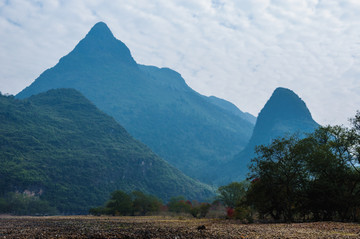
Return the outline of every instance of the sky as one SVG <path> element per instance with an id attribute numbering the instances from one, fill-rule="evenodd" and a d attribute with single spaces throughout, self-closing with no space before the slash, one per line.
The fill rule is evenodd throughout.
<path id="1" fill-rule="evenodd" d="M 0 0 L 0 92 L 8 94 L 16 94 L 31 83 L 45 70 L 55 65 L 61 57 L 69 53 L 91 28 L 96 22 L 103 21 L 108 25 L 115 37 L 127 45 L 137 63 L 162 67 L 168 67 L 180 73 L 190 87 L 204 95 L 214 95 L 232 102 L 242 110 L 257 116 L 277 86 L 291 89 L 303 99 L 317 122 L 323 125 L 348 124 L 348 119 L 354 116 L 360 105 L 360 1 L 356 0 L 173 0 L 119 0 L 115 1 L 91 0 Z"/>

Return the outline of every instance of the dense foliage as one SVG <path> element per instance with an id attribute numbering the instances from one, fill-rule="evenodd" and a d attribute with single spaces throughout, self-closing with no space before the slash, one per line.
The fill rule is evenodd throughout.
<path id="1" fill-rule="evenodd" d="M 51 208 L 55 208 L 61 213 L 86 213 L 90 207 L 103 204 L 110 192 L 119 189 L 126 191 L 140 190 L 157 196 L 164 200 L 168 200 L 173 196 L 182 194 L 192 199 L 205 199 L 213 194 L 209 187 L 189 178 L 157 156 L 147 147 L 134 139 L 113 119 L 100 111 L 77 91 L 69 89 L 58 89 L 37 95 L 25 100 L 18 100 L 11 96 L 0 96 L 0 197 L 2 202 L 9 202 L 9 192 L 31 195 L 41 200 L 35 202 L 48 202 Z"/>
<path id="2" fill-rule="evenodd" d="M 92 208 L 89 212 L 94 215 L 107 215 L 105 214 L 112 215 L 147 215 L 148 213 L 152 213 L 159 212 L 161 208 L 162 204 L 161 200 L 154 196 L 145 194 L 139 191 L 135 191 L 130 194 L 124 192 L 119 190 L 118 190 L 111 193 L 111 197 L 109 201 L 105 205 L 104 207 Z"/>
<path id="3" fill-rule="evenodd" d="M 275 140 L 268 146 L 257 146 L 258 157 L 254 158 L 251 169 L 252 173 L 251 177 L 252 181 L 250 188 L 247 193 L 247 202 L 255 208 L 262 217 L 269 216 L 275 220 L 293 221 L 298 220 L 359 220 L 360 200 L 360 172 L 359 168 L 360 138 L 360 112 L 354 117 L 351 129 L 339 126 L 333 126 L 321 127 L 305 138 L 301 139 L 295 136 L 279 138 Z"/>
<path id="4" fill-rule="evenodd" d="M 249 186 L 248 181 L 243 181 L 241 182 L 233 182 L 227 185 L 218 188 L 218 194 L 219 194 L 218 198 L 221 203 L 226 207 L 227 217 L 230 218 L 234 218 L 244 220 L 248 222 L 253 222 L 252 215 L 252 211 L 250 207 L 247 203 L 246 198 Z"/>
<path id="5" fill-rule="evenodd" d="M 248 186 L 247 181 L 242 181 L 244 182 L 233 182 L 225 186 L 223 186 L 219 187 L 218 191 L 219 195 L 219 199 L 226 207 L 235 208 L 242 200 L 245 197 Z"/>
<path id="6" fill-rule="evenodd" d="M 116 39 L 104 23 L 98 23 L 91 30 L 84 39 L 80 41 L 73 51 L 61 59 L 57 65 L 46 71 L 29 86 L 17 95 L 18 98 L 23 98 L 55 88 L 73 88 L 79 91 L 96 105 L 99 109 L 112 116 L 132 135 L 147 145 L 157 154 L 189 176 L 196 178 L 208 183 L 227 175 L 216 169 L 228 158 L 229 159 L 245 146 L 252 133 L 253 124 L 239 115 L 239 110 L 234 113 L 233 109 L 228 110 L 228 107 L 218 107 L 219 99 L 205 97 L 196 92 L 189 87 L 179 73 L 166 68 L 139 65 L 133 59 L 128 48 L 120 41 Z"/>
<path id="7" fill-rule="evenodd" d="M 202 218 L 206 216 L 210 209 L 211 205 L 208 203 L 199 203 L 196 201 L 191 202 L 191 201 L 185 199 L 185 197 L 181 196 L 172 197 L 167 205 L 163 205 L 161 201 L 156 197 L 151 195 L 145 194 L 139 191 L 135 191 L 129 194 L 128 193 L 118 190 L 111 193 L 111 197 L 107 203 L 103 207 L 91 208 L 89 213 L 95 215 L 144 215 L 155 214 L 160 212 L 160 210 L 167 211 L 178 214 L 190 214 L 194 217 L 198 218 Z"/>
<path id="8" fill-rule="evenodd" d="M 170 212 L 181 213 L 188 213 L 197 218 L 201 218 L 205 217 L 208 213 L 210 209 L 211 205 L 210 204 L 205 202 L 201 203 L 200 203 L 196 201 L 190 202 L 192 201 L 187 200 L 182 196 L 178 196 L 176 197 L 172 197 L 167 205 L 168 209 Z"/>
<path id="9" fill-rule="evenodd" d="M 41 199 L 37 196 L 20 193 L 11 192 L 6 194 L 2 197 L 0 197 L 0 213 L 8 213 L 16 215 L 53 215 L 59 212 L 54 207 L 50 206 L 49 202 Z"/>
<path id="10" fill-rule="evenodd" d="M 268 220 L 293 222 L 291 221 L 327 220 L 360 221 L 360 111 L 355 116 L 351 121 L 351 128 L 340 126 L 333 126 L 319 127 L 312 133 L 305 136 L 297 134 L 280 137 L 275 139 L 268 145 L 261 145 L 256 147 L 257 157 L 252 159 L 249 181 L 231 183 L 218 189 L 219 199 L 227 208 L 227 214 L 229 218 L 236 218 L 251 222 L 254 218 Z"/>

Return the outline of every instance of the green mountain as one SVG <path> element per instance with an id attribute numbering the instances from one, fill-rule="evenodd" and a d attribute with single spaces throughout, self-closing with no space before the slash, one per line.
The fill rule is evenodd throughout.
<path id="1" fill-rule="evenodd" d="M 248 166 L 252 158 L 256 156 L 254 149 L 258 145 L 269 145 L 274 138 L 288 135 L 297 134 L 301 137 L 305 136 L 306 133 L 311 133 L 319 126 L 313 119 L 310 112 L 302 99 L 291 90 L 284 88 L 277 88 L 274 92 L 261 111 L 258 116 L 252 136 L 246 148 L 234 157 L 234 160 L 229 162 L 225 168 L 228 173 L 228 177 L 221 178 L 222 183 L 237 180 L 244 180 L 248 171 Z"/>
<path id="2" fill-rule="evenodd" d="M 216 175 L 208 173 L 215 170 L 217 166 L 232 158 L 238 151 L 246 146 L 254 126 L 251 122 L 223 107 L 219 107 L 206 97 L 196 92 L 189 87 L 179 73 L 167 68 L 139 65 L 133 59 L 128 48 L 120 41 L 115 38 L 104 22 L 100 22 L 95 25 L 86 36 L 69 54 L 59 60 L 57 65 L 41 74 L 35 81 L 16 96 L 22 99 L 38 93 L 57 88 L 75 88 L 96 105 L 99 109 L 112 116 L 133 136 L 147 145 L 156 153 L 167 161 L 181 170 L 188 175 L 208 183 L 212 182 Z M 221 176 L 221 172 L 217 172 L 216 176 Z"/>
<path id="3" fill-rule="evenodd" d="M 37 195 L 64 213 L 84 213 L 91 207 L 102 205 L 108 199 L 110 192 L 120 189 L 126 191 L 139 190 L 159 197 L 166 201 L 172 196 L 183 195 L 190 199 L 202 200 L 214 195 L 211 188 L 186 176 L 153 153 L 148 147 L 131 137 L 124 128 L 117 123 L 113 118 L 100 111 L 88 100 L 75 90 L 71 89 L 58 89 L 39 94 L 23 100 L 18 100 L 11 96 L 0 96 L 0 197 L 10 192 L 25 192 L 32 195 Z"/>

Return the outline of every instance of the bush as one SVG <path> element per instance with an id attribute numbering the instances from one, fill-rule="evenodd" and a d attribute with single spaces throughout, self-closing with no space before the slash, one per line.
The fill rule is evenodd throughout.
<path id="1" fill-rule="evenodd" d="M 145 215 L 152 212 L 158 212 L 162 206 L 162 202 L 158 198 L 154 196 L 145 194 L 139 191 L 135 191 L 130 194 L 128 194 L 122 191 L 118 190 L 113 192 L 110 199 L 104 207 L 100 207 L 92 208 L 89 211 L 90 214 L 95 215 Z"/>
<path id="2" fill-rule="evenodd" d="M 190 213 L 192 206 L 191 202 L 187 201 L 184 200 L 186 199 L 182 196 L 177 196 L 179 197 L 172 197 L 169 202 L 168 205 L 168 207 L 169 211 L 179 213 Z"/>
<path id="3" fill-rule="evenodd" d="M 134 191 L 133 193 L 132 191 L 133 205 L 133 214 L 135 214 L 146 215 L 146 214 L 160 211 L 160 207 L 162 206 L 162 202 L 156 197 L 151 195 L 147 195 L 139 191 Z"/>
<path id="4" fill-rule="evenodd" d="M 53 207 L 46 201 L 41 199 L 37 196 L 30 196 L 25 194 L 19 193 L 9 193 L 0 199 L 0 212 L 5 213 L 9 213 L 17 215 L 52 215 L 57 213 L 57 209 Z"/>

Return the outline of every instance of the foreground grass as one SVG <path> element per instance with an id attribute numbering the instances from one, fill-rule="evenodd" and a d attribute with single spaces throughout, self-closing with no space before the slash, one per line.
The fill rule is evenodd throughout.
<path id="1" fill-rule="evenodd" d="M 280 224 L 241 224 L 237 221 L 209 219 L 183 219 L 175 217 L 163 217 L 159 216 L 151 217 L 104 217 L 82 216 L 28 217 L 0 216 L 0 238 L 219 238 L 223 239 L 228 238 L 304 238 L 308 239 L 315 238 L 360 238 L 360 225 L 351 223 L 324 222 L 312 223 Z M 198 229 L 200 226 L 205 226 L 205 229 Z"/>

